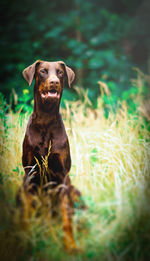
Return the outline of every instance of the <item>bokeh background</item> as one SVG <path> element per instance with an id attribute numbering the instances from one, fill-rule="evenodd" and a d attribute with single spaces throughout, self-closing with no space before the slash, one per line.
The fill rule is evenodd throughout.
<path id="1" fill-rule="evenodd" d="M 23 1 L 17 0 L 13 1 L 7 0 L 1 0 L 1 7 L 0 9 L 2 22 L 0 28 L 0 34 L 1 38 L 0 45 L 1 55 L 0 53 L 1 64 L 0 77 L 1 87 L 1 91 L 8 99 L 16 94 L 21 95 L 23 89 L 27 86 L 21 75 L 22 70 L 27 66 L 31 64 L 37 59 L 41 59 L 50 61 L 61 60 L 65 61 L 67 65 L 71 66 L 76 73 L 76 80 L 75 85 L 90 89 L 88 94 L 94 105 L 95 98 L 99 95 L 98 80 L 102 80 L 107 83 L 112 93 L 112 103 L 115 104 L 117 99 L 121 96 L 123 91 L 131 87 L 130 79 L 135 75 L 133 68 L 137 67 L 146 73 L 150 73 L 150 32 L 149 28 L 150 24 L 150 4 L 149 0 L 100 0 L 86 1 L 78 0 L 50 1 L 46 0 L 28 1 L 30 0 Z M 65 99 L 71 99 L 76 97 L 74 92 L 67 90 L 65 93 Z M 21 103 L 21 99 L 17 102 Z"/>
<path id="2" fill-rule="evenodd" d="M 144 0 L 41 0 L 32 1 L 10 0 L 0 0 L 0 7 L 0 160 L 0 260 L 5 261 L 92 261 L 146 261 L 150 260 L 150 129 L 150 0 Z M 72 166 L 69 174 L 72 182 L 82 193 L 82 197 L 88 208 L 83 211 L 77 201 L 74 207 L 73 226 L 74 234 L 78 249 L 70 255 L 64 248 L 61 215 L 56 219 L 51 216 L 51 202 L 49 197 L 35 195 L 36 208 L 32 208 L 23 192 L 24 208 L 23 215 L 16 203 L 16 195 L 22 184 L 24 172 L 22 165 L 22 144 L 29 116 L 33 109 L 33 84 L 30 88 L 22 76 L 22 70 L 38 59 L 50 61 L 62 60 L 75 71 L 76 78 L 70 89 L 65 86 L 61 102 L 61 112 L 66 130 L 69 138 L 72 160 Z M 47 162 L 45 157 L 42 166 L 43 170 Z"/>

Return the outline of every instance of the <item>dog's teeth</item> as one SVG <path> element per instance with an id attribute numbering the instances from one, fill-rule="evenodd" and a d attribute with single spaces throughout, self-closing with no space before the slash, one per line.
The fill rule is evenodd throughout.
<path id="1" fill-rule="evenodd" d="M 57 96 L 57 92 L 51 93 L 53 92 L 48 92 L 48 96 L 51 97 L 56 97 Z"/>
<path id="2" fill-rule="evenodd" d="M 58 91 L 54 92 L 48 91 L 49 92 L 41 93 L 41 97 L 44 98 L 48 98 L 49 97 L 53 98 L 58 97 L 59 99 L 60 95 L 56 92 Z"/>

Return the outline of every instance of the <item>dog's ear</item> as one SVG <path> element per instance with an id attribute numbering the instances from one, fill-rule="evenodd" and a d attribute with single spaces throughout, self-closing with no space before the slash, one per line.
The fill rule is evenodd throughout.
<path id="1" fill-rule="evenodd" d="M 29 85 L 29 87 L 32 83 L 35 73 L 36 66 L 40 63 L 40 60 L 38 60 L 31 65 L 24 69 L 22 73 L 23 75 L 23 76 L 28 83 Z"/>
<path id="2" fill-rule="evenodd" d="M 71 83 L 73 82 L 75 78 L 75 74 L 73 70 L 67 66 L 66 65 L 63 61 L 59 61 L 60 64 L 63 65 L 67 76 L 68 82 L 68 86 L 71 87 Z"/>

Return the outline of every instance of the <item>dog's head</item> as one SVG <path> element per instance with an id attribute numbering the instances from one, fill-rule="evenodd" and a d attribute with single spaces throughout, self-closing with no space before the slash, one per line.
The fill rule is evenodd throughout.
<path id="1" fill-rule="evenodd" d="M 75 75 L 71 68 L 65 65 L 65 63 L 61 61 L 55 62 L 49 62 L 37 60 L 37 61 L 28 67 L 24 69 L 23 74 L 24 77 L 29 84 L 29 86 L 31 85 L 34 78 L 35 78 L 35 92 L 43 105 L 44 106 L 48 106 L 52 104 L 59 104 L 62 94 L 65 79 L 67 79 L 68 86 L 70 87 L 75 77 Z"/>

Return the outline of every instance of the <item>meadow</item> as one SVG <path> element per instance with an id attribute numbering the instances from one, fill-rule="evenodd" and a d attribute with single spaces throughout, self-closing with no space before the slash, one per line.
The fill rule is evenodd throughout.
<path id="1" fill-rule="evenodd" d="M 149 187 L 150 181 L 150 138 L 148 128 L 148 123 L 140 113 L 129 113 L 129 105 L 125 102 L 117 102 L 115 111 L 109 105 L 107 117 L 104 107 L 103 96 L 111 96 L 106 85 L 100 82 L 101 94 L 97 99 L 97 106 L 94 110 L 86 92 L 82 89 L 76 89 L 78 93 L 79 99 L 71 102 L 65 101 L 65 107 L 61 111 L 66 128 L 70 143 L 72 162 L 72 167 L 70 172 L 70 176 L 73 184 L 82 192 L 82 196 L 88 208 L 84 210 L 76 208 L 74 219 L 74 232 L 77 244 L 80 249 L 79 253 L 70 255 L 66 253 L 63 247 L 61 222 L 58 220 L 51 220 L 45 205 L 41 206 L 41 210 L 40 215 L 35 215 L 30 219 L 26 228 L 22 228 L 19 217 L 19 211 L 16 205 L 16 193 L 22 182 L 23 172 L 21 161 L 22 143 L 29 114 L 22 114 L 21 111 L 14 113 L 10 110 L 6 117 L 6 120 L 1 122 L 0 154 L 0 203 L 1 207 L 0 214 L 0 254 L 1 260 L 30 261 L 43 261 L 54 260 L 67 261 L 101 260 L 116 261 L 120 260 L 131 261 L 150 260 L 150 191 Z M 139 94 L 131 98 L 139 102 L 139 109 L 143 101 L 139 90 Z"/>

